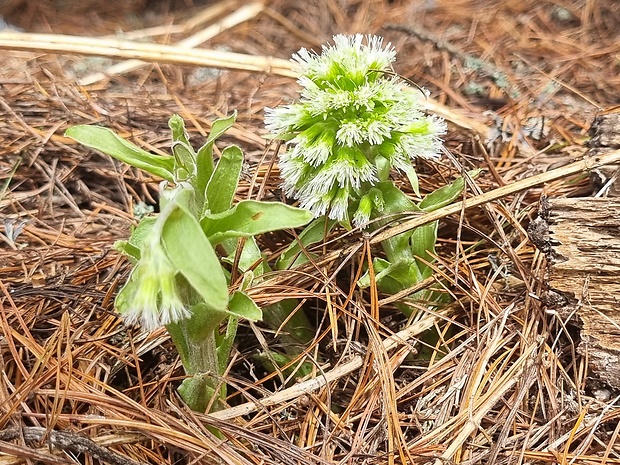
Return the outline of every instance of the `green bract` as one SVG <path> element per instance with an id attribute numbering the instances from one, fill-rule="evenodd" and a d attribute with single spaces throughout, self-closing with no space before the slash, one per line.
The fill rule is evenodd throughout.
<path id="1" fill-rule="evenodd" d="M 409 174 L 413 170 L 412 161 L 415 157 L 436 158 L 441 148 L 441 137 L 446 131 L 445 121 L 437 117 L 423 114 L 421 101 L 427 96 L 421 91 L 410 87 L 402 80 L 394 76 L 391 65 L 395 57 L 395 50 L 388 43 L 384 48 L 382 37 L 357 35 L 353 36 L 336 35 L 333 46 L 324 46 L 320 55 L 303 49 L 292 58 L 300 66 L 302 74 L 298 82 L 303 88 L 299 102 L 265 110 L 266 128 L 277 138 L 289 141 L 290 148 L 278 158 L 286 193 L 299 201 L 301 207 L 311 210 L 315 216 L 327 215 L 334 220 L 349 221 L 349 206 L 363 198 L 363 203 L 356 208 L 353 220 L 357 225 L 364 225 L 369 219 L 369 207 L 380 208 L 374 202 L 376 196 L 365 196 L 373 185 L 386 180 L 391 167 Z"/>

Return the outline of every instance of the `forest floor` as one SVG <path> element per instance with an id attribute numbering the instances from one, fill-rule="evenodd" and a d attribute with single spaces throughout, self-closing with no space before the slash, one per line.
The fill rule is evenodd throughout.
<path id="1" fill-rule="evenodd" d="M 319 0 L 215 1 L 99 2 L 11 0 L 0 3 L 0 16 L 21 32 L 104 38 L 113 47 L 96 53 L 93 45 L 73 49 L 59 36 L 39 44 L 24 36 L 20 46 L 0 45 L 0 329 L 0 465 L 25 463 L 144 464 L 280 464 L 497 463 L 620 464 L 620 393 L 602 384 L 589 369 L 587 351 L 580 350 L 579 327 L 545 306 L 547 262 L 525 231 L 538 212 L 540 197 L 591 197 L 598 189 L 586 170 L 567 169 L 587 155 L 588 130 L 596 114 L 620 104 L 620 2 L 581 0 L 427 0 Z M 460 209 L 441 212 L 434 278 L 451 294 L 451 303 L 435 310 L 417 302 L 418 313 L 408 320 L 393 304 L 417 289 L 395 296 L 363 292 L 355 286 L 360 269 L 382 250 L 366 234 L 335 229 L 317 251 L 331 258 L 300 273 L 276 273 L 269 287 L 257 284 L 252 294 L 260 305 L 295 295 L 304 301 L 302 310 L 316 323 L 316 337 L 306 353 L 318 366 L 308 378 L 281 382 L 282 377 L 264 370 L 252 355 L 261 350 L 278 347 L 279 339 L 264 323 L 242 323 L 226 376 L 230 407 L 211 415 L 187 410 L 176 391 L 184 372 L 165 329 L 149 332 L 125 326 L 114 309 L 114 296 L 127 277 L 131 266 L 112 246 L 129 235 L 137 206 L 157 204 L 158 179 L 83 147 L 62 134 L 74 124 L 106 125 L 147 151 L 170 153 L 169 116 L 181 114 L 196 145 L 204 141 L 214 119 L 238 112 L 237 121 L 217 147 L 235 143 L 244 151 L 247 167 L 236 197 L 282 199 L 274 148 L 265 137 L 264 109 L 298 99 L 299 87 L 285 61 L 302 47 L 318 50 L 338 33 L 379 34 L 396 47 L 395 73 L 431 91 L 426 108 L 449 121 L 445 144 L 452 157 L 417 162 L 421 192 L 429 192 L 457 178 L 463 169 L 483 171 L 465 191 Z M 109 67 L 124 61 L 113 49 L 117 40 L 176 45 L 190 36 L 198 48 L 222 52 L 226 58 L 212 66 L 183 58 L 181 47 L 118 73 Z M 260 238 L 268 260 L 274 260 L 294 235 L 286 231 Z M 225 51 L 248 55 L 244 63 L 227 60 Z"/>

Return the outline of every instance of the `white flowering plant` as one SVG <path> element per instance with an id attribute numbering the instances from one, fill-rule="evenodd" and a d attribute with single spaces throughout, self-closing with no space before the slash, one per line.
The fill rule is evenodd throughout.
<path id="1" fill-rule="evenodd" d="M 234 123 L 235 115 L 215 121 L 205 144 L 196 152 L 191 145 L 182 118 L 174 114 L 168 123 L 172 132 L 172 154 L 165 156 L 151 154 L 120 137 L 109 129 L 96 126 L 73 126 L 65 134 L 81 143 L 162 178 L 159 190 L 159 215 L 143 217 L 128 241 L 119 241 L 115 247 L 130 258 L 134 264 L 129 278 L 117 295 L 115 305 L 127 324 L 139 324 L 145 332 L 165 326 L 179 352 L 187 377 L 179 388 L 180 395 L 191 408 L 198 411 L 216 410 L 224 405 L 226 389 L 219 379 L 226 369 L 239 318 L 255 321 L 262 318 L 262 311 L 245 291 L 254 278 L 268 270 L 254 237 L 265 232 L 303 226 L 313 218 L 310 212 L 280 203 L 245 200 L 233 203 L 245 157 L 237 146 L 225 147 L 218 162 L 214 163 L 213 144 Z M 234 262 L 240 237 L 245 239 L 238 266 L 244 277 L 240 283 L 230 283 L 231 276 L 224 264 Z M 216 246 L 225 253 L 218 255 L 215 250 Z"/>
<path id="2" fill-rule="evenodd" d="M 348 222 L 351 214 L 355 226 L 364 226 L 370 218 L 373 207 L 380 211 L 383 206 L 380 193 L 370 188 L 378 183 L 388 180 L 390 170 L 394 168 L 409 175 L 417 191 L 417 183 L 412 161 L 417 157 L 438 159 L 447 125 L 441 118 L 423 113 L 422 101 L 427 94 L 418 88 L 412 89 L 392 72 L 391 65 L 395 58 L 395 50 L 389 43 L 384 48 L 382 37 L 357 35 L 353 36 L 335 35 L 333 46 L 324 46 L 321 55 L 303 49 L 292 57 L 301 69 L 301 76 L 298 81 L 302 88 L 300 101 L 266 110 L 265 121 L 266 127 L 274 137 L 288 141 L 290 148 L 279 156 L 280 169 L 287 194 L 300 201 L 300 207 L 309 209 L 317 216 L 325 215 L 341 222 Z"/>
<path id="3" fill-rule="evenodd" d="M 265 123 L 271 137 L 287 142 L 288 148 L 279 154 L 279 165 L 285 193 L 299 202 L 299 206 L 310 210 L 317 219 L 300 236 L 304 247 L 321 239 L 316 233 L 325 217 L 331 220 L 329 227 L 336 223 L 373 230 L 386 225 L 387 217 L 405 213 L 430 211 L 451 203 L 461 194 L 464 184 L 462 177 L 450 185 L 432 192 L 417 203 L 397 188 L 390 178 L 392 171 L 404 173 L 409 179 L 414 193 L 420 198 L 420 193 L 414 163 L 417 158 L 438 160 L 443 148 L 442 138 L 448 128 L 445 121 L 437 116 L 425 114 L 422 107 L 429 93 L 418 87 L 413 87 L 394 73 L 395 48 L 378 36 L 356 34 L 352 36 L 338 35 L 333 38 L 333 45 L 324 45 L 320 54 L 303 49 L 292 56 L 301 73 L 298 82 L 302 89 L 299 101 L 265 110 Z M 436 222 L 396 236 L 382 243 L 386 259 L 378 258 L 374 261 L 377 283 L 380 290 L 394 294 L 421 281 L 432 274 L 430 266 L 434 258 L 438 224 Z M 278 266 L 283 269 L 304 260 L 299 244 L 293 244 L 284 252 Z M 366 275 L 358 283 L 363 287 L 370 283 Z"/>

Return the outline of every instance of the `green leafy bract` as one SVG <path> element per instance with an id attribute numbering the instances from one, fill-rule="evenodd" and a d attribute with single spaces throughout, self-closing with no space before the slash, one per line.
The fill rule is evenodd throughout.
<path id="1" fill-rule="evenodd" d="M 177 194 L 175 207 L 169 215 L 162 229 L 162 240 L 170 259 L 195 290 L 205 299 L 205 303 L 210 307 L 219 311 L 225 311 L 228 303 L 228 293 L 226 279 L 218 259 L 211 244 L 204 234 L 197 220 L 182 202 Z"/>
<path id="2" fill-rule="evenodd" d="M 311 212 L 279 203 L 248 200 L 243 200 L 229 210 L 218 214 L 207 214 L 200 222 L 204 232 L 209 238 L 212 244 L 217 244 L 227 239 L 239 237 L 249 237 L 268 232 L 282 229 L 298 227 L 308 223 L 313 217 Z"/>
<path id="3" fill-rule="evenodd" d="M 174 164 L 174 157 L 170 156 L 162 156 L 154 155 L 142 149 L 128 141 L 122 138 L 112 131 L 104 127 L 85 125 L 80 125 L 69 128 L 65 133 L 65 136 L 69 137 L 88 147 L 98 150 L 132 166 L 142 169 L 152 174 L 169 181 L 173 181 Z"/>
<path id="4" fill-rule="evenodd" d="M 217 214 L 225 211 L 231 208 L 242 169 L 244 157 L 240 149 L 235 146 L 230 146 L 223 151 L 220 159 L 212 174 L 206 188 L 206 196 L 207 200 L 206 207 L 210 213 Z"/>
<path id="5" fill-rule="evenodd" d="M 259 321 L 262 317 L 262 312 L 253 300 L 246 294 L 240 291 L 235 291 L 230 299 L 228 307 L 228 312 L 238 317 L 246 319 L 250 321 Z"/>
<path id="6" fill-rule="evenodd" d="M 329 219 L 325 217 L 321 217 L 316 219 L 305 228 L 299 235 L 299 240 L 292 243 L 280 256 L 276 264 L 277 269 L 282 270 L 307 262 L 307 257 L 303 254 L 302 247 L 306 248 L 311 245 L 321 242 L 337 223 L 337 221 Z"/>
<path id="7" fill-rule="evenodd" d="M 214 169 L 213 152 L 213 148 L 214 142 L 232 126 L 235 122 L 237 114 L 235 110 L 232 115 L 226 118 L 218 119 L 213 122 L 211 127 L 211 131 L 204 145 L 198 150 L 196 158 L 197 174 L 195 185 L 196 192 L 206 193 L 207 184 L 212 175 Z"/>

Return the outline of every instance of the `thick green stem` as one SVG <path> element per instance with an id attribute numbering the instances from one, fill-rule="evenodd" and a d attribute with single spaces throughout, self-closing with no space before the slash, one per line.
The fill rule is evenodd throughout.
<path id="1" fill-rule="evenodd" d="M 221 383 L 219 379 L 221 365 L 218 356 L 216 332 L 217 328 L 210 331 L 196 331 L 196 324 L 195 317 L 166 326 L 172 339 L 179 352 L 185 372 L 188 376 L 178 388 L 178 392 L 186 403 L 192 410 L 202 412 L 219 410 L 225 406 L 226 386 Z"/>

